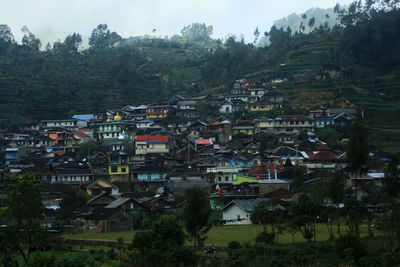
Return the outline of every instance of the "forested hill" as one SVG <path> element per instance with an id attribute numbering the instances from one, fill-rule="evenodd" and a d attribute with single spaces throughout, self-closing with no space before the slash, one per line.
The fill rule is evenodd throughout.
<path id="1" fill-rule="evenodd" d="M 342 26 L 331 29 L 320 27 L 307 34 L 302 32 L 294 34 L 274 27 L 266 34 L 270 37 L 271 45 L 265 48 L 257 48 L 250 44 L 231 38 L 224 42 L 210 38 L 212 27 L 201 24 L 192 24 L 182 30 L 181 34 L 169 39 L 151 38 L 124 40 L 116 33 L 109 30 L 106 25 L 100 25 L 93 30 L 88 49 L 80 51 L 81 38 L 79 34 L 68 36 L 65 41 L 47 45 L 45 50 L 40 50 L 40 41 L 26 28 L 22 44 L 16 44 L 6 24 L 0 26 L 0 117 L 14 122 L 23 120 L 68 117 L 74 113 L 98 112 L 110 108 L 117 108 L 129 104 L 151 103 L 178 93 L 187 96 L 209 93 L 214 95 L 226 92 L 236 78 L 256 78 L 267 81 L 277 78 L 286 78 L 290 81 L 279 88 L 287 97 L 289 106 L 299 113 L 306 109 L 324 106 L 355 106 L 364 108 L 372 121 L 385 111 L 385 119 L 400 115 L 399 93 L 400 81 L 400 12 L 395 9 L 386 12 L 354 6 L 348 10 L 335 9 L 342 20 Z M 340 74 L 337 78 L 329 78 L 325 80 L 315 80 L 316 74 L 327 71 L 334 71 Z M 226 86 L 217 90 L 219 85 Z"/>

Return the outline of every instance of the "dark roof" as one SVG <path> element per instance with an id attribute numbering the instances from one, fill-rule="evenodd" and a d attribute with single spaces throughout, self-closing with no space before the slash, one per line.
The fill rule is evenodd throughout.
<path id="1" fill-rule="evenodd" d="M 99 207 L 95 209 L 91 213 L 85 216 L 85 219 L 92 220 L 103 220 L 107 219 L 117 212 L 119 210 L 116 208 L 109 208 Z"/>
<path id="2" fill-rule="evenodd" d="M 144 165 L 146 166 L 142 166 L 133 170 L 132 172 L 134 173 L 151 172 L 159 173 L 160 172 L 165 172 L 166 170 L 158 166 L 152 166 Z"/>
<path id="3" fill-rule="evenodd" d="M 336 155 L 335 155 L 332 153 L 328 151 L 319 151 L 319 152 L 315 154 L 312 157 L 311 155 L 311 159 L 317 159 L 330 160 L 337 159 Z"/>
<path id="4" fill-rule="evenodd" d="M 75 190 L 72 186 L 67 184 L 51 183 L 49 186 L 49 192 L 58 193 L 67 193 Z"/>
<path id="5" fill-rule="evenodd" d="M 268 198 L 289 198 L 296 194 L 295 192 L 292 192 L 283 188 L 279 188 L 275 190 L 264 195 L 263 196 L 263 197 Z"/>
<path id="6" fill-rule="evenodd" d="M 115 200 L 106 206 L 106 208 L 117 208 L 121 206 L 122 205 L 127 202 L 132 201 L 132 199 L 130 198 L 119 198 Z"/>
<path id="7" fill-rule="evenodd" d="M 110 195 L 106 193 L 101 193 L 103 194 L 100 194 L 93 196 L 89 199 L 87 203 L 89 204 L 93 202 L 98 199 L 102 198 L 103 197 L 107 197 L 114 200 L 116 199 Z"/>
<path id="8" fill-rule="evenodd" d="M 315 150 L 320 151 L 328 151 L 332 149 L 326 144 L 322 144 Z"/>
<path id="9" fill-rule="evenodd" d="M 235 204 L 240 207 L 244 210 L 248 212 L 252 212 L 254 209 L 259 203 L 266 202 L 268 201 L 268 199 L 258 198 L 256 199 L 238 200 L 234 200 L 224 207 L 223 210 L 234 204 Z M 280 209 L 285 210 L 281 205 L 278 205 L 274 206 L 268 207 L 268 209 L 273 210 Z"/>

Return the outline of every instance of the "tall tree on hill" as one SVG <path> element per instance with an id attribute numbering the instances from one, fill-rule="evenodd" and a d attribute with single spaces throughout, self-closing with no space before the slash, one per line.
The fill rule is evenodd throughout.
<path id="1" fill-rule="evenodd" d="M 94 29 L 93 30 L 89 39 L 89 45 L 92 47 L 104 48 L 105 47 L 112 47 L 118 42 L 122 39 L 116 32 L 111 32 L 108 28 L 107 24 L 100 24 Z"/>
<path id="2" fill-rule="evenodd" d="M 193 24 L 184 27 L 181 31 L 182 37 L 185 41 L 198 42 L 205 42 L 209 41 L 210 37 L 211 36 L 213 31 L 213 27 L 212 25 L 208 26 L 207 27 L 205 23 L 191 23 Z"/>
<path id="3" fill-rule="evenodd" d="M 14 37 L 11 31 L 11 30 L 8 25 L 4 24 L 0 24 L 0 42 L 9 43 L 13 43 L 15 42 Z"/>
<path id="4" fill-rule="evenodd" d="M 23 38 L 22 39 L 22 44 L 31 48 L 34 50 L 39 50 L 41 46 L 41 41 L 31 32 L 29 30 L 27 26 L 23 26 L 21 30 L 24 34 Z"/>
<path id="5" fill-rule="evenodd" d="M 206 238 L 207 238 L 206 233 L 210 230 L 212 225 L 209 222 L 210 212 L 211 212 L 209 203 L 206 191 L 198 187 L 195 187 L 186 191 L 187 202 L 184 211 L 184 218 L 186 231 L 188 234 L 188 239 L 193 242 L 195 247 L 203 245 Z"/>

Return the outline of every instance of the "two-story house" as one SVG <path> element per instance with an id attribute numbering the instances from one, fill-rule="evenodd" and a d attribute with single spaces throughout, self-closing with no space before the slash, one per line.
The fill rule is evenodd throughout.
<path id="1" fill-rule="evenodd" d="M 168 154 L 169 152 L 169 140 L 168 136 L 156 136 L 142 135 L 138 135 L 140 136 L 136 136 L 135 145 L 135 155 L 156 154 Z"/>

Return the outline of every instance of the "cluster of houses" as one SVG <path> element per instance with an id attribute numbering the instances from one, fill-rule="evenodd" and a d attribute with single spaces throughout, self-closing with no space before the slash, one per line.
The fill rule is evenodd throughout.
<path id="1" fill-rule="evenodd" d="M 245 109 L 255 111 L 281 108 L 284 97 L 279 92 L 261 87 L 253 80 L 237 80 L 231 92 L 220 104 L 215 106 L 221 114 L 209 120 L 201 120 L 197 105 L 199 101 L 206 100 L 211 96 L 204 96 L 187 99 L 179 95 L 157 104 L 124 107 L 117 110 L 109 110 L 102 114 L 74 115 L 71 119 L 48 120 L 26 123 L 18 133 L 0 131 L 0 155 L 2 159 L 0 169 L 0 183 L 5 174 L 22 175 L 33 172 L 40 175 L 43 182 L 48 184 L 50 192 L 44 201 L 49 225 L 55 217 L 59 202 L 63 195 L 73 190 L 86 192 L 89 196 L 88 209 L 82 216 L 85 230 L 99 232 L 129 230 L 139 225 L 141 220 L 164 213 L 181 213 L 185 203 L 184 193 L 187 189 L 197 186 L 209 191 L 210 208 L 221 212 L 220 223 L 250 223 L 250 212 L 260 200 L 278 197 L 288 202 L 296 198 L 297 194 L 289 190 L 295 169 L 300 166 L 306 171 L 306 176 L 311 177 L 320 170 L 329 171 L 340 170 L 346 167 L 346 157 L 343 151 L 333 149 L 318 139 L 314 129 L 330 125 L 350 125 L 357 116 L 357 109 L 327 109 L 310 111 L 310 115 L 283 115 L 271 118 L 231 121 L 222 114 Z M 274 149 L 265 149 L 263 142 L 268 142 Z M 185 118 L 171 122 L 170 116 Z"/>

